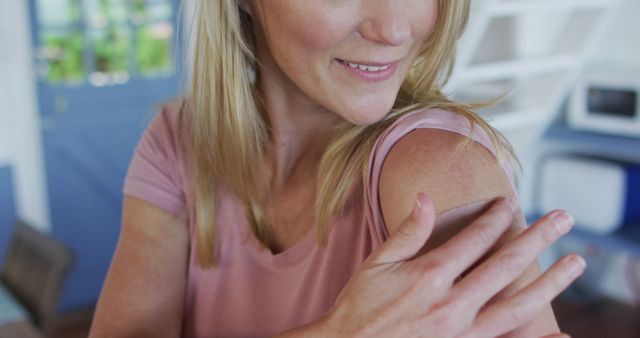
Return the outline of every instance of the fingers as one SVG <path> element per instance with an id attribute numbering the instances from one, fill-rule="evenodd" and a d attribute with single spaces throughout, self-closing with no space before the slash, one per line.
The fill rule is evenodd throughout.
<path id="1" fill-rule="evenodd" d="M 576 278 L 582 274 L 586 265 L 583 259 L 574 254 L 563 257 L 535 281 L 509 298 L 491 305 L 479 313 L 469 332 L 482 332 L 481 337 L 495 337 L 525 324 L 535 317 L 554 298 L 571 284 Z M 562 334 L 555 334 L 550 337 L 562 337 Z"/>
<path id="2" fill-rule="evenodd" d="M 556 210 L 535 222 L 532 226 L 506 245 L 471 272 L 460 282 L 455 286 L 456 292 L 460 296 L 470 300 L 470 304 L 474 305 L 478 309 L 501 290 L 520 276 L 524 271 L 536 258 L 541 251 L 554 242 L 562 235 L 568 232 L 573 223 L 572 217 L 560 210 Z"/>
<path id="3" fill-rule="evenodd" d="M 412 212 L 388 239 L 371 256 L 369 261 L 373 264 L 380 264 L 393 263 L 410 259 L 418 253 L 430 235 L 435 223 L 435 212 L 432 200 L 425 193 L 419 193 L 417 199 L 416 204 Z"/>
<path id="4" fill-rule="evenodd" d="M 459 276 L 482 257 L 497 241 L 513 222 L 514 214 L 518 207 L 517 202 L 513 199 L 502 198 L 492 204 L 490 208 L 457 235 L 439 247 L 435 249 L 428 255 L 423 257 L 426 260 L 434 260 L 447 261 L 443 271 L 452 281 Z"/>

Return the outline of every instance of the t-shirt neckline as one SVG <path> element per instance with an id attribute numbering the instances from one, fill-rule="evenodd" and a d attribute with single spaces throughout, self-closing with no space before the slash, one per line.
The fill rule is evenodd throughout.
<path id="1" fill-rule="evenodd" d="M 268 248 L 263 245 L 255 236 L 251 229 L 241 204 L 236 200 L 234 204 L 234 211 L 236 215 L 235 219 L 239 219 L 243 220 L 242 224 L 238 227 L 242 241 L 242 244 L 248 252 L 249 251 L 254 258 L 266 266 L 281 268 L 293 266 L 305 259 L 317 246 L 315 243 L 315 225 L 310 227 L 307 231 L 305 235 L 292 246 L 281 252 L 275 254 Z"/>

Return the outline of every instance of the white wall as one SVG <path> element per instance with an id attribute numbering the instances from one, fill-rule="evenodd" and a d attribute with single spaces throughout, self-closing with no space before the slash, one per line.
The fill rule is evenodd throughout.
<path id="1" fill-rule="evenodd" d="M 610 27 L 605 34 L 604 38 L 600 43 L 592 59 L 592 64 L 601 65 L 609 65 L 628 66 L 640 68 L 640 0 L 623 0 L 622 6 L 616 14 Z"/>
<path id="2" fill-rule="evenodd" d="M 36 93 L 32 70 L 32 54 L 30 30 L 27 6 L 28 1 L 0 0 L 0 166 L 9 165 L 13 168 L 16 195 L 17 215 L 34 226 L 46 231 L 50 228 L 49 216 L 46 195 L 39 121 L 37 117 Z"/>

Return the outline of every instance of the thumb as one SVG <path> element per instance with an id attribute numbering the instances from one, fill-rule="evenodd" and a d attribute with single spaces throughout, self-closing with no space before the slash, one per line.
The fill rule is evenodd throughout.
<path id="1" fill-rule="evenodd" d="M 419 193 L 414 208 L 410 214 L 397 228 L 387 241 L 386 241 L 372 254 L 372 264 L 380 264 L 393 263 L 410 259 L 418 253 L 430 236 L 434 227 L 436 215 L 432 200 L 424 193 Z"/>

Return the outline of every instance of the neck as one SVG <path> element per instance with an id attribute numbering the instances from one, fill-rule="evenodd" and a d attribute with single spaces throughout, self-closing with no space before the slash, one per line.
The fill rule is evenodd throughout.
<path id="1" fill-rule="evenodd" d="M 270 188 L 272 192 L 277 192 L 288 186 L 306 181 L 311 177 L 315 177 L 321 158 L 328 143 L 329 136 L 333 128 L 341 121 L 340 117 L 314 102 L 280 72 L 272 59 L 262 59 L 263 66 L 259 80 L 259 89 L 266 115 L 271 127 L 271 146 L 267 153 L 266 158 L 270 172 Z"/>
<path id="2" fill-rule="evenodd" d="M 327 146 L 331 130 L 339 120 L 335 115 L 323 109 L 297 104 L 288 98 L 271 91 L 264 99 L 266 113 L 271 127 L 271 145 L 267 152 L 267 162 L 270 169 L 271 177 L 270 183 L 272 191 L 276 192 L 287 186 L 307 181 L 311 177 L 315 177 L 322 156 Z"/>

